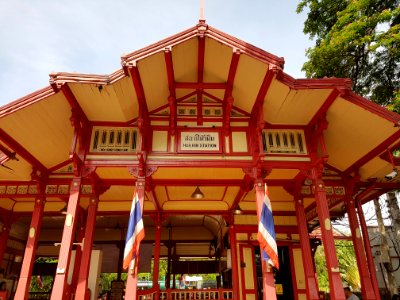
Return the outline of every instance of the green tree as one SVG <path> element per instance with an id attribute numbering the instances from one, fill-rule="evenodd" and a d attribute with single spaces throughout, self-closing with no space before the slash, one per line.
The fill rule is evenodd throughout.
<path id="1" fill-rule="evenodd" d="M 301 0 L 297 9 L 298 13 L 308 9 L 308 16 L 304 24 L 304 33 L 309 34 L 311 39 L 315 39 L 315 46 L 307 49 L 306 54 L 309 60 L 302 66 L 308 77 L 320 78 L 327 77 L 347 77 L 352 79 L 354 91 L 389 109 L 400 112 L 400 0 Z"/>
<path id="2" fill-rule="evenodd" d="M 360 288 L 360 279 L 358 271 L 354 249 L 351 241 L 337 240 L 335 242 L 337 257 L 338 257 L 340 274 L 343 281 L 349 286 L 356 290 Z M 319 246 L 316 252 L 315 257 L 315 265 L 318 278 L 319 289 L 323 291 L 328 291 L 329 289 L 328 273 L 327 273 L 324 250 L 323 246 Z"/>

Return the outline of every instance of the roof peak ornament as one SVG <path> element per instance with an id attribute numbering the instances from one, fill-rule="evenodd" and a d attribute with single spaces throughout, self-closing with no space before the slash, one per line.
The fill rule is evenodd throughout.
<path id="1" fill-rule="evenodd" d="M 204 0 L 200 0 L 200 14 L 199 23 L 205 23 L 204 8 Z"/>

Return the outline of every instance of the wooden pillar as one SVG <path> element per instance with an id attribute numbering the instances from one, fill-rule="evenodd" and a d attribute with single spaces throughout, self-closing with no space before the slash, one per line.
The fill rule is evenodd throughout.
<path id="1" fill-rule="evenodd" d="M 359 219 L 362 231 L 364 246 L 365 251 L 367 259 L 367 262 L 372 283 L 376 299 L 381 300 L 380 296 L 378 283 L 376 275 L 376 271 L 373 257 L 371 251 L 371 247 L 370 243 L 369 236 L 365 219 L 361 204 L 358 200 L 355 200 L 355 202 L 357 209 Z"/>
<path id="2" fill-rule="evenodd" d="M 156 224 L 155 241 L 154 255 L 153 270 L 153 288 L 155 288 L 159 289 L 158 283 L 159 271 L 160 250 L 161 240 L 161 231 L 162 227 L 161 220 L 159 216 L 157 216 Z"/>
<path id="3" fill-rule="evenodd" d="M 168 226 L 168 236 L 169 234 L 167 245 L 167 265 L 166 280 L 165 285 L 166 289 L 170 289 L 171 285 L 170 285 L 171 267 L 171 263 L 172 239 L 171 241 L 172 235 L 172 228 L 169 224 Z"/>
<path id="4" fill-rule="evenodd" d="M 231 222 L 229 231 L 230 245 L 231 254 L 232 272 L 232 282 L 233 300 L 237 300 L 240 299 L 239 288 L 239 269 L 237 256 L 236 237 L 235 227 L 233 223 L 234 223 L 234 218 L 231 218 L 232 222 Z"/>
<path id="5" fill-rule="evenodd" d="M 77 221 L 77 212 L 79 204 L 80 195 L 81 189 L 81 177 L 74 177 L 71 183 L 70 190 L 70 194 L 65 221 L 62 238 L 57 267 L 51 296 L 51 300 L 60 300 L 67 299 L 70 297 L 67 284 L 67 279 L 69 266 L 71 255 L 72 248 L 74 241 L 75 233 L 75 229 Z"/>
<path id="6" fill-rule="evenodd" d="M 295 207 L 298 226 L 302 256 L 303 263 L 306 280 L 307 300 L 319 300 L 318 289 L 319 291 L 316 276 L 311 249 L 308 231 L 306 217 L 304 209 L 303 199 L 298 198 L 295 202 Z"/>
<path id="7" fill-rule="evenodd" d="M 81 263 L 82 253 L 82 247 L 78 244 L 75 251 L 75 258 L 74 262 L 73 273 L 71 283 L 71 291 L 75 291 L 76 289 L 79 276 L 79 271 Z M 86 222 L 85 218 L 82 218 L 82 212 L 80 211 L 79 213 L 81 218 L 81 222 L 79 230 L 77 236 L 77 242 L 81 244 L 84 239 L 85 229 L 85 225 L 84 223 Z"/>
<path id="8" fill-rule="evenodd" d="M 326 196 L 325 186 L 320 174 L 316 168 L 311 168 L 311 177 L 313 181 L 315 189 L 315 197 L 318 217 L 320 221 L 322 238 L 325 253 L 330 289 L 330 300 L 345 300 L 343 286 L 340 275 L 338 262 L 330 217 L 328 203 Z"/>
<path id="9" fill-rule="evenodd" d="M 125 299 L 133 299 L 133 300 L 137 299 L 137 287 L 138 275 L 137 277 L 138 272 L 139 258 L 139 254 L 138 252 L 138 256 L 136 259 L 134 270 L 128 269 L 127 276 L 126 290 L 125 295 Z M 141 209 L 142 211 L 142 217 L 143 215 L 144 194 L 145 190 L 145 183 L 144 179 L 138 178 L 136 184 L 136 192 L 138 195 L 139 200 Z"/>
<path id="10" fill-rule="evenodd" d="M 0 234 L 1 232 L 0 239 L 0 267 L 3 260 L 7 247 L 7 242 L 9 238 L 9 236 L 11 225 L 11 218 L 6 215 L 3 219 L 3 225 L 2 223 Z M 12 213 L 10 212 L 9 212 L 10 214 Z"/>
<path id="11" fill-rule="evenodd" d="M 262 253 L 260 253 L 261 257 L 262 266 L 263 286 L 263 300 L 270 300 L 277 299 L 276 294 L 275 284 L 275 280 L 273 274 L 272 267 L 269 266 L 262 257 Z"/>
<path id="12" fill-rule="evenodd" d="M 14 299 L 18 299 L 20 300 L 27 299 L 30 286 L 33 266 L 37 247 L 37 243 L 39 238 L 42 219 L 44 206 L 45 202 L 43 196 L 36 198 L 33 212 L 26 246 L 19 279 L 17 288 Z"/>
<path id="13" fill-rule="evenodd" d="M 262 262 L 263 289 L 263 300 L 272 300 L 277 299 L 275 286 L 274 282 L 275 282 L 273 275 L 272 268 L 266 264 L 263 258 L 263 254 L 260 248 L 260 255 Z M 256 201 L 258 221 L 260 219 L 262 204 L 264 201 L 265 193 L 265 189 L 264 184 L 262 180 L 257 180 L 255 185 L 256 195 Z"/>
<path id="14" fill-rule="evenodd" d="M 82 248 L 82 252 L 81 265 L 79 271 L 79 276 L 76 290 L 76 294 L 75 299 L 80 299 L 84 300 L 89 299 L 90 295 L 87 287 L 88 285 L 88 279 L 90 267 L 90 263 L 94 238 L 94 234 L 96 222 L 96 218 L 98 203 L 98 196 L 91 198 L 87 211 L 87 219 L 85 229 L 85 236 L 83 242 Z"/>
<path id="15" fill-rule="evenodd" d="M 369 300 L 376 300 L 376 299 L 371 279 L 369 272 L 366 258 L 361 238 L 361 234 L 357 217 L 355 209 L 355 204 L 353 199 L 349 197 L 347 204 L 347 211 L 352 237 L 353 244 L 356 256 L 357 264 L 361 283 L 362 299 Z"/>

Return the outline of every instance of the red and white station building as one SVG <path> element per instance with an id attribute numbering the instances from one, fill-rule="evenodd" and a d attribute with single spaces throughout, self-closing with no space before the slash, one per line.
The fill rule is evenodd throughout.
<path id="1" fill-rule="evenodd" d="M 176 300 L 183 295 L 175 291 L 174 280 L 167 279 L 167 291 L 158 290 L 159 259 L 169 257 L 168 272 L 172 276 L 183 274 L 214 273 L 222 274 L 219 288 L 204 297 L 251 300 L 260 298 L 269 299 L 319 299 L 309 231 L 320 224 L 329 278 L 331 300 L 345 300 L 330 220 L 348 213 L 361 281 L 363 300 L 379 299 L 375 273 L 361 204 L 399 187 L 398 178 L 384 178 L 397 165 L 392 153 L 400 144 L 399 116 L 353 93 L 350 80 L 337 78 L 295 79 L 283 71 L 283 59 L 220 31 L 201 21 L 196 26 L 122 57 L 120 69 L 109 75 L 66 73 L 51 73 L 49 86 L 0 108 L 0 212 L 1 216 L 0 261 L 6 278 L 17 267 L 15 299 L 27 299 L 36 257 L 58 257 L 51 299 L 86 299 L 96 293 L 87 286 L 92 249 L 103 250 L 97 265 L 115 271 L 121 269 L 120 254 L 133 195 L 137 191 L 144 204 L 143 216 L 146 235 L 142 245 L 151 251 L 154 261 L 153 286 L 148 297 Z M 272 271 L 260 264 L 257 234 L 256 197 L 263 197 L 264 183 L 268 185 L 274 217 L 281 267 L 274 281 Z M 137 278 L 129 274 L 125 299 L 134 299 L 143 295 L 136 288 Z M 192 195 L 198 186 L 203 195 Z"/>

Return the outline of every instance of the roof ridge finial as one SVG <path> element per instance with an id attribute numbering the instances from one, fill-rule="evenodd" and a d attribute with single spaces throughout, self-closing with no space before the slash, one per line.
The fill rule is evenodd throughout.
<path id="1" fill-rule="evenodd" d="M 200 17 L 199 22 L 201 23 L 205 23 L 204 8 L 204 0 L 200 0 Z"/>

